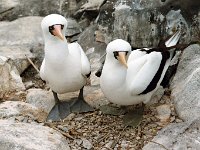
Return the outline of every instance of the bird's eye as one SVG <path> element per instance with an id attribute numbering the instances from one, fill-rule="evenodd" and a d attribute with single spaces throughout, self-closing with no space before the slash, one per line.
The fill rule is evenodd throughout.
<path id="1" fill-rule="evenodd" d="M 118 55 L 119 55 L 117 51 L 114 51 L 113 53 L 116 60 Z"/>
<path id="2" fill-rule="evenodd" d="M 113 53 L 116 60 L 118 55 L 119 57 L 119 52 L 121 51 L 114 51 Z M 128 52 L 129 51 L 122 51 L 125 52 L 126 57 L 128 53 Z"/>
<path id="3" fill-rule="evenodd" d="M 53 36 L 54 25 L 50 26 L 49 27 L 49 31 Z"/>
<path id="4" fill-rule="evenodd" d="M 52 31 L 54 28 L 54 26 L 49 26 L 49 30 Z"/>
<path id="5" fill-rule="evenodd" d="M 61 25 L 61 29 L 65 28 L 64 27 L 64 25 Z"/>

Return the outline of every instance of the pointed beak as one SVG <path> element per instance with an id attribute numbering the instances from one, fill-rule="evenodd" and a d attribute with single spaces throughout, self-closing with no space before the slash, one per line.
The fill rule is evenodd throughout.
<path id="1" fill-rule="evenodd" d="M 120 60 L 120 63 L 126 67 L 127 68 L 128 68 L 126 60 L 126 52 L 118 52 L 118 57 L 117 55 L 119 62 Z"/>
<path id="2" fill-rule="evenodd" d="M 54 27 L 53 34 L 59 38 L 59 39 L 64 40 L 64 36 L 62 34 L 61 29 L 61 25 L 54 25 Z"/>

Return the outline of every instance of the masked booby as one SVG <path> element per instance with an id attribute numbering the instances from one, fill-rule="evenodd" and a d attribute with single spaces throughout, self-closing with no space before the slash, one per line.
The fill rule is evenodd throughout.
<path id="1" fill-rule="evenodd" d="M 180 36 L 180 31 L 175 32 L 168 40 L 164 42 L 161 47 L 155 48 L 147 48 L 137 49 L 132 52 L 131 45 L 126 41 L 121 39 L 117 39 L 111 42 L 107 45 L 106 52 L 106 56 L 103 68 L 101 73 L 100 80 L 100 86 L 104 94 L 111 103 L 117 104 L 122 106 L 131 105 L 142 103 L 146 103 L 150 100 L 153 93 L 157 90 L 160 85 L 167 70 L 170 64 L 175 48 L 174 48 L 179 40 Z"/>
<path id="2" fill-rule="evenodd" d="M 40 70 L 40 74 L 41 78 L 47 82 L 53 92 L 53 94 L 56 104 L 52 109 L 49 114 L 48 119 L 54 120 L 58 120 L 63 119 L 72 112 L 85 112 L 94 110 L 84 101 L 83 94 L 83 88 L 86 83 L 86 79 L 90 74 L 90 64 L 88 59 L 80 45 L 77 43 L 68 43 L 65 37 L 65 33 L 67 25 L 67 20 L 63 16 L 56 14 L 51 14 L 43 18 L 41 25 L 43 34 L 45 46 L 44 47 L 45 55 Z M 80 92 L 77 100 L 66 102 L 61 102 L 58 97 L 57 93 L 62 94 L 64 93 L 78 91 L 76 90 L 80 90 Z"/>

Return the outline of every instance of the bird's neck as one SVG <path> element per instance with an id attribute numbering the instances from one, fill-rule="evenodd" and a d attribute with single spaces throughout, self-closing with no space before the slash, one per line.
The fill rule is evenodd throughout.
<path id="1" fill-rule="evenodd" d="M 53 41 L 45 41 L 45 57 L 46 61 L 54 62 L 58 61 L 62 61 L 66 59 L 69 54 L 68 45 L 68 44 L 66 40 L 62 41 L 63 40 L 58 40 L 57 42 Z"/>
<path id="2" fill-rule="evenodd" d="M 106 59 L 103 70 L 105 77 L 106 78 L 111 78 L 107 80 L 109 81 L 109 83 L 115 84 L 119 83 L 117 84 L 124 84 L 124 83 L 126 80 L 127 68 L 125 67 L 121 64 L 120 63 L 118 60 L 114 59 Z"/>

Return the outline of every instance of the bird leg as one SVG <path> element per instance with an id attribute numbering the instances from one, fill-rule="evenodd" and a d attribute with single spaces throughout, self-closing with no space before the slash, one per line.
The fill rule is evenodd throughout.
<path id="1" fill-rule="evenodd" d="M 79 113 L 83 112 L 87 112 L 94 111 L 94 108 L 93 108 L 88 104 L 85 102 L 83 95 L 83 88 L 84 88 L 83 86 L 80 90 L 79 94 L 78 99 L 74 101 L 74 102 L 71 106 L 71 112 L 79 112 Z"/>
<path id="2" fill-rule="evenodd" d="M 123 117 L 123 121 L 126 126 L 137 127 L 139 125 L 143 118 L 143 114 L 145 105 L 143 102 L 139 107 L 132 110 L 129 110 Z"/>
<path id="3" fill-rule="evenodd" d="M 47 120 L 57 121 L 61 120 L 65 118 L 71 113 L 70 108 L 72 102 L 71 101 L 63 102 L 60 101 L 56 92 L 52 91 L 53 92 L 54 100 L 55 98 L 55 103 L 54 107 L 53 107 L 48 115 Z"/>

